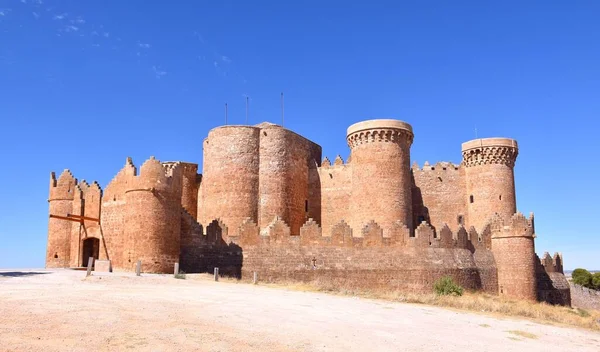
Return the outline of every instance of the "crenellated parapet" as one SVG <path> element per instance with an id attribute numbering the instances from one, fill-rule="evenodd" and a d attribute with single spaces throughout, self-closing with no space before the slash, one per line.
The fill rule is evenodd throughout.
<path id="1" fill-rule="evenodd" d="M 390 142 L 410 146 L 413 141 L 414 135 L 412 131 L 412 127 L 407 123 L 397 120 L 383 120 L 370 120 L 357 123 L 349 127 L 347 133 L 347 140 L 348 146 L 352 149 L 356 146 L 369 143 Z"/>
<path id="2" fill-rule="evenodd" d="M 534 230 L 533 213 L 527 219 L 522 213 L 518 212 L 508 219 L 505 219 L 498 214 L 495 214 L 485 226 L 490 228 L 492 239 L 497 238 L 522 237 L 535 238 Z"/>
<path id="3" fill-rule="evenodd" d="M 552 256 L 546 251 L 540 260 L 540 263 L 544 269 L 546 273 L 563 273 L 563 261 L 561 253 L 556 253 Z"/>
<path id="4" fill-rule="evenodd" d="M 361 227 L 359 231 L 355 231 L 343 220 L 334 225 L 329 232 L 324 232 L 317 222 L 309 218 L 301 228 L 299 235 L 291 235 L 288 224 L 277 216 L 268 226 L 262 229 L 251 219 L 244 220 L 233 236 L 226 236 L 222 237 L 225 242 L 234 242 L 243 248 L 247 246 L 253 247 L 258 246 L 323 247 L 378 248 L 391 247 L 420 249 L 433 248 L 481 250 L 489 250 L 489 230 L 479 235 L 473 228 L 468 232 L 462 225 L 454 234 L 447 225 L 440 230 L 438 236 L 429 223 L 424 222 L 419 225 L 412 235 L 408 227 L 400 221 L 395 222 L 390 228 L 384 228 L 374 221 L 370 221 Z M 207 235 L 211 227 L 218 223 L 218 228 L 227 230 L 227 225 L 216 219 L 207 228 Z"/>
<path id="5" fill-rule="evenodd" d="M 328 157 L 324 157 L 321 163 L 320 169 L 329 169 L 339 167 L 344 167 L 348 165 L 348 162 L 344 162 L 343 158 L 339 155 L 337 155 L 332 164 L 330 160 Z"/>
<path id="6" fill-rule="evenodd" d="M 518 154 L 518 145 L 516 140 L 505 138 L 486 138 L 484 139 L 477 139 L 462 144 L 463 164 L 467 167 L 491 164 L 503 164 L 513 168 Z"/>
<path id="7" fill-rule="evenodd" d="M 72 200 L 74 196 L 74 189 L 78 182 L 69 169 L 65 169 L 59 176 L 57 180 L 55 172 L 51 172 L 50 178 L 49 201 L 56 200 Z"/>
<path id="8" fill-rule="evenodd" d="M 460 171 L 461 165 L 459 164 L 455 164 L 451 162 L 438 162 L 434 165 L 431 165 L 427 160 L 423 165 L 423 167 L 419 167 L 419 165 L 415 160 L 411 167 L 412 172 L 414 173 L 418 171 L 424 172 L 431 171 L 443 171 L 445 172 Z"/>

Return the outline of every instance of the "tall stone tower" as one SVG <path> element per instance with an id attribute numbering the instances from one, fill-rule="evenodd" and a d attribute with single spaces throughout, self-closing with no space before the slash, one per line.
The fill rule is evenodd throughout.
<path id="1" fill-rule="evenodd" d="M 351 150 L 352 180 L 352 195 L 350 207 L 351 227 L 356 231 L 360 231 L 369 221 L 374 220 L 384 229 L 389 228 L 396 221 L 401 221 L 412 229 L 412 206 L 410 164 L 410 147 L 413 141 L 412 127 L 407 123 L 402 121 L 389 119 L 379 119 L 360 122 L 350 126 L 347 131 L 347 142 Z"/>
<path id="2" fill-rule="evenodd" d="M 492 250 L 496 263 L 498 275 L 498 284 L 499 294 L 518 299 L 533 300 L 537 300 L 536 263 L 536 257 L 534 245 L 534 228 L 533 217 L 526 219 L 522 214 L 517 213 L 507 220 L 498 215 L 491 220 Z"/>
<path id="3" fill-rule="evenodd" d="M 249 218 L 257 222 L 258 214 L 259 165 L 259 155 L 260 129 L 252 126 L 233 126 L 223 126 L 212 129 L 204 141 L 203 148 L 204 161 L 201 198 L 202 214 L 200 220 L 202 224 L 207 224 L 216 219 L 220 219 L 229 229 L 230 235 L 235 233 L 245 218 Z"/>
<path id="4" fill-rule="evenodd" d="M 518 153 L 518 146 L 516 140 L 505 138 L 487 138 L 469 141 L 462 144 L 463 163 L 465 167 L 465 171 L 467 198 L 467 224 L 481 231 L 486 222 L 496 213 L 506 220 L 516 213 L 516 204 L 514 174 L 514 166 Z"/>
<path id="5" fill-rule="evenodd" d="M 152 157 L 141 166 L 139 175 L 133 177 L 125 193 L 125 201 L 127 205 L 124 218 L 125 247 L 130 249 L 131 260 L 129 270 L 132 270 L 135 262 L 141 259 L 144 272 L 161 273 L 172 272 L 175 262 L 179 262 L 180 249 L 181 207 L 182 181 L 181 168 L 177 165 L 163 165 L 157 160 Z"/>
<path id="6" fill-rule="evenodd" d="M 61 219 L 50 218 L 48 228 L 48 239 L 46 259 L 46 268 L 60 268 L 69 267 L 70 260 L 71 240 L 72 223 Z M 64 216 L 73 212 L 73 200 L 77 181 L 68 169 L 65 169 L 57 180 L 54 173 L 51 173 L 49 196 L 49 214 L 53 215 Z"/>
<path id="7" fill-rule="evenodd" d="M 309 166 L 321 157 L 321 147 L 297 134 L 278 125 L 267 123 L 262 123 L 255 126 L 223 126 L 212 129 L 204 143 L 204 167 L 201 188 L 201 205 L 199 210 L 202 214 L 201 222 L 207 224 L 218 218 L 227 226 L 229 235 L 235 235 L 243 221 L 248 218 L 257 223 L 261 229 L 266 228 L 277 216 L 289 225 L 293 235 L 298 235 L 301 227 L 306 221 L 306 213 L 311 211 L 314 205 L 309 203 Z"/>

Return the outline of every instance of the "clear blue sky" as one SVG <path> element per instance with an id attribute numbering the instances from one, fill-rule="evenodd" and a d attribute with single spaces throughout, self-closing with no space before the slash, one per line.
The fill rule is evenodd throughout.
<path id="1" fill-rule="evenodd" d="M 126 1 L 0 0 L 0 153 L 3 170 L 0 174 L 0 267 L 43 267 L 47 230 L 47 199 L 49 172 L 70 168 L 78 179 L 97 180 L 104 188 L 130 155 L 138 166 L 152 154 L 161 160 L 179 160 L 202 163 L 202 140 L 210 129 L 224 123 L 223 105 L 228 101 L 230 123 L 244 123 L 244 96 L 250 96 L 250 123 L 280 120 L 279 94 L 285 91 L 287 127 L 322 145 L 324 154 L 332 158 L 339 153 L 346 159 L 345 128 L 363 119 L 390 117 L 409 121 L 416 132 L 411 157 L 418 162 L 461 161 L 460 144 L 475 137 L 511 136 L 521 144 L 516 170 L 518 208 L 524 213 L 536 212 L 537 253 L 563 251 L 566 268 L 600 268 L 600 242 L 597 222 L 600 217 L 598 112 L 600 107 L 600 1 L 362 1 Z"/>

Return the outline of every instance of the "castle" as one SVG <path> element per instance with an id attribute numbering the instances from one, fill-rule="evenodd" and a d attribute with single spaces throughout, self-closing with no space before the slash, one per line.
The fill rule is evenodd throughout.
<path id="1" fill-rule="evenodd" d="M 536 257 L 534 246 L 535 231 L 533 213 L 528 218 L 517 212 L 514 179 L 514 167 L 518 152 L 517 141 L 506 138 L 475 139 L 462 144 L 462 161 L 460 165 L 444 162 L 421 167 L 410 164 L 410 150 L 414 136 L 411 125 L 400 120 L 382 119 L 364 121 L 351 125 L 347 131 L 347 142 L 352 152 L 346 163 L 339 156 L 332 162 L 322 157 L 319 145 L 281 126 L 269 123 L 252 126 L 227 125 L 212 129 L 203 143 L 203 174 L 198 174 L 198 164 L 182 162 L 161 162 L 151 157 L 137 169 L 130 159 L 103 191 L 97 183 L 78 182 L 67 169 L 57 179 L 52 172 L 50 183 L 48 240 L 46 266 L 50 268 L 80 267 L 86 265 L 89 257 L 110 261 L 113 270 L 133 271 L 136 262 L 141 261 L 144 272 L 172 273 L 176 262 L 184 272 L 211 272 L 217 266 L 222 274 L 242 277 L 257 272 L 263 279 L 332 280 L 363 286 L 425 292 L 431 292 L 433 282 L 447 274 L 466 288 L 520 299 L 545 301 L 555 304 L 570 305 L 569 286 L 562 272 L 562 255 Z"/>

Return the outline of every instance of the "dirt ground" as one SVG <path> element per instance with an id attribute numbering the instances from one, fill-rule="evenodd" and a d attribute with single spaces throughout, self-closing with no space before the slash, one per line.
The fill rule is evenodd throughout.
<path id="1" fill-rule="evenodd" d="M 440 308 L 272 288 L 257 285 L 215 282 L 203 277 L 189 275 L 185 281 L 159 275 L 103 274 L 85 278 L 85 271 L 59 270 L 55 271 L 0 271 L 0 351 L 211 351 L 527 351 L 600 351 L 600 333 L 538 324 L 524 320 L 495 318 L 471 313 L 458 312 Z"/>

